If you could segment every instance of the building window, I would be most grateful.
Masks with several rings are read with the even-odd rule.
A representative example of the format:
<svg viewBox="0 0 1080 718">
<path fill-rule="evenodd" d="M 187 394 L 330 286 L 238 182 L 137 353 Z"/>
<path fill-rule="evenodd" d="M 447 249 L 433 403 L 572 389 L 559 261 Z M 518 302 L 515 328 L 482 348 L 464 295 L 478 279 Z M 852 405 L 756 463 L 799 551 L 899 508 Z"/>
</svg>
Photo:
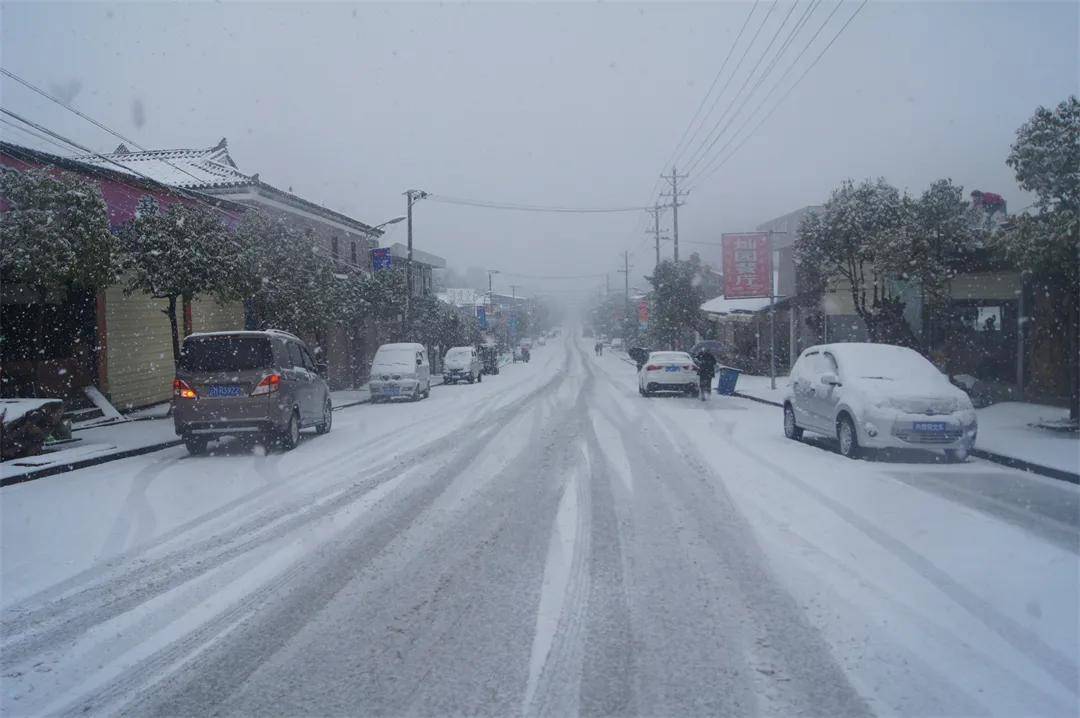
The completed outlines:
<svg viewBox="0 0 1080 718">
<path fill-rule="evenodd" d="M 332 237 L 331 249 L 332 257 L 336 262 L 339 258 L 339 241 L 337 237 Z"/>
</svg>

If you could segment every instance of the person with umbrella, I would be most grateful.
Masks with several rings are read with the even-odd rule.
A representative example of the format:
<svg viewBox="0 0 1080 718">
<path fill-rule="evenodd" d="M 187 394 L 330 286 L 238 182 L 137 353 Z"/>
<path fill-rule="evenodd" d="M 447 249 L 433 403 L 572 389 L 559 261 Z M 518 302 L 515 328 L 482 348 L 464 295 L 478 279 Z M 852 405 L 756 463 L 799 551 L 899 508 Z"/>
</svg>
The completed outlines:
<svg viewBox="0 0 1080 718">
<path fill-rule="evenodd" d="M 702 401 L 706 401 L 711 391 L 711 385 L 716 371 L 717 361 L 715 357 L 709 349 L 703 347 L 692 357 L 697 367 L 699 376 L 699 395 Z"/>
</svg>

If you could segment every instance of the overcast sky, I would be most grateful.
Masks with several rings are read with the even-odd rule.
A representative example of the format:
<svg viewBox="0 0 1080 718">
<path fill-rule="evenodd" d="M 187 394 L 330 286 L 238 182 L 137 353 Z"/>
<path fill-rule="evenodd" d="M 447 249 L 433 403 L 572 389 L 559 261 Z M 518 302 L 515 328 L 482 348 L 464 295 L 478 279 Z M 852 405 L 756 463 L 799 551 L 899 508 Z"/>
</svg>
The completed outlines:
<svg viewBox="0 0 1080 718">
<path fill-rule="evenodd" d="M 582 207 L 622 207 L 652 204 L 663 171 L 752 7 L 750 3 L 678 4 L 134 4 L 2 3 L 2 66 L 70 100 L 76 107 L 149 148 L 206 147 L 225 137 L 241 171 L 372 224 L 403 213 L 402 190 L 412 187 L 442 195 L 487 201 Z M 836 5 L 819 4 L 755 93 L 749 94 L 810 0 L 795 5 L 760 2 L 716 89 L 730 83 L 686 158 L 718 120 L 729 129 L 686 181 L 694 189 L 679 212 L 682 252 L 710 249 L 705 244 L 808 204 L 821 203 L 842 179 L 880 176 L 915 193 L 939 177 L 1005 196 L 1012 211 L 1029 203 L 1004 162 L 1016 129 L 1040 105 L 1053 105 L 1078 90 L 1078 18 L 1077 3 L 869 3 L 757 133 L 750 132 L 858 6 L 842 5 L 758 115 L 752 113 Z M 458 270 L 475 265 L 532 275 L 574 275 L 607 272 L 621 284 L 622 251 L 631 250 L 636 285 L 654 264 L 643 213 L 578 215 L 504 212 L 425 202 L 416 207 L 415 246 L 444 256 Z M 1 103 L 97 150 L 113 150 L 118 140 L 4 78 Z M 727 153 L 746 135 L 746 143 L 711 177 L 700 173 L 731 138 Z M 530 283 L 581 292 L 603 280 Z M 5 140 L 60 151 L 0 125 Z M 765 58 L 739 98 L 735 95 L 760 56 Z M 738 74 L 730 72 L 760 26 Z M 768 54 L 763 53 L 786 16 L 788 20 Z M 402 224 L 386 240 L 405 241 Z"/>
</svg>

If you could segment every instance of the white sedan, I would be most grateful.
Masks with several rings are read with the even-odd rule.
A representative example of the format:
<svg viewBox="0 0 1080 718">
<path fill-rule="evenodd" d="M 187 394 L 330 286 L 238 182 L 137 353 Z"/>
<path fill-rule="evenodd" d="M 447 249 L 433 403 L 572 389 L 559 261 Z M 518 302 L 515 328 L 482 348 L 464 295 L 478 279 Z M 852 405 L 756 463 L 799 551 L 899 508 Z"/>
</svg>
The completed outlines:
<svg viewBox="0 0 1080 718">
<path fill-rule="evenodd" d="M 943 449 L 950 460 L 963 461 L 976 440 L 977 426 L 973 405 L 966 393 L 951 384 L 945 375 L 919 353 L 907 348 L 883 344 L 842 343 L 810 347 L 802 353 L 792 369 L 790 386 L 784 402 L 784 429 L 786 437 L 798 440 L 806 430 L 837 438 L 843 455 L 854 458 L 862 448 L 900 448 Z"/>
<path fill-rule="evenodd" d="M 647 397 L 660 392 L 675 392 L 693 396 L 698 395 L 699 385 L 697 368 L 689 354 L 685 352 L 669 351 L 659 351 L 650 353 L 646 362 L 638 373 L 640 394 Z"/>
</svg>

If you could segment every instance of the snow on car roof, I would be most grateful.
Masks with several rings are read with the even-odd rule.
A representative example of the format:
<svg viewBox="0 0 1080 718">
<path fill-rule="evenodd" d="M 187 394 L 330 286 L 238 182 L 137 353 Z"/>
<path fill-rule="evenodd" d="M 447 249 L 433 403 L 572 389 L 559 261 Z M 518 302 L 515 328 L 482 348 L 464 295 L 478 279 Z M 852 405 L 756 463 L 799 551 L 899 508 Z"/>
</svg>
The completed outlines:
<svg viewBox="0 0 1080 718">
<path fill-rule="evenodd" d="M 659 351 L 650 353 L 649 357 L 650 359 L 665 360 L 690 360 L 690 357 L 688 353 L 679 351 Z"/>
<path fill-rule="evenodd" d="M 917 352 L 909 348 L 894 345 L 852 342 L 817 346 L 819 351 L 827 351 L 834 355 L 838 361 L 841 373 L 854 377 L 894 379 L 904 379 L 945 380 L 945 376 L 927 359 Z"/>
</svg>

